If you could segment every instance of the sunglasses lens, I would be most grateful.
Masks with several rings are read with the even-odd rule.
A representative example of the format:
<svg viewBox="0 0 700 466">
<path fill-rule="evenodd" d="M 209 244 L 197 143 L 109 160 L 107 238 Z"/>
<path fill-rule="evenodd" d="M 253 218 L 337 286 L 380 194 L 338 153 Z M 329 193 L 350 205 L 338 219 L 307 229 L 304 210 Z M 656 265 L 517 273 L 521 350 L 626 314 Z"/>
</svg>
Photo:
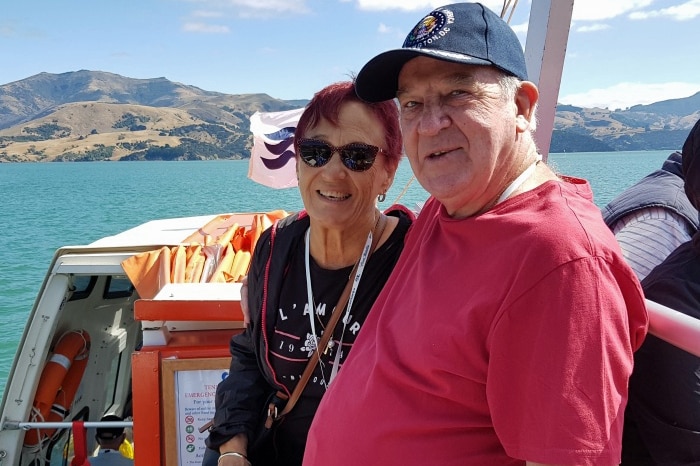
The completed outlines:
<svg viewBox="0 0 700 466">
<path fill-rule="evenodd" d="M 320 141 L 309 141 L 302 141 L 299 145 L 300 156 L 306 164 L 312 167 L 319 167 L 325 165 L 329 161 L 333 151 L 329 145 Z"/>
<path fill-rule="evenodd" d="M 329 162 L 334 152 L 339 151 L 342 162 L 348 169 L 359 172 L 368 170 L 374 162 L 379 149 L 378 147 L 360 143 L 351 143 L 341 147 L 336 148 L 325 142 L 320 140 L 308 139 L 301 139 L 298 145 L 299 156 L 306 164 L 312 167 L 319 167 L 323 166 Z"/>
<path fill-rule="evenodd" d="M 371 167 L 375 160 L 378 149 L 376 147 L 357 144 L 353 144 L 346 146 L 342 149 L 341 153 L 344 165 L 348 168 L 355 171 L 366 171 Z"/>
</svg>

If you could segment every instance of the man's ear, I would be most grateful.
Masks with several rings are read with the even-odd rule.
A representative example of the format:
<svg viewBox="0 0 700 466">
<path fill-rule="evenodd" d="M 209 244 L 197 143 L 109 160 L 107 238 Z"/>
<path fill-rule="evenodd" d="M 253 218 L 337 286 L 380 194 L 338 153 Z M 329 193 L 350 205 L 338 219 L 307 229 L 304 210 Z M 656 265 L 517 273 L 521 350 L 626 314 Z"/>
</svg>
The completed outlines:
<svg viewBox="0 0 700 466">
<path fill-rule="evenodd" d="M 516 117 L 516 127 L 520 133 L 527 130 L 534 118 L 535 108 L 539 98 L 539 92 L 534 83 L 527 81 L 522 81 L 516 93 L 515 100 L 517 112 Z"/>
</svg>

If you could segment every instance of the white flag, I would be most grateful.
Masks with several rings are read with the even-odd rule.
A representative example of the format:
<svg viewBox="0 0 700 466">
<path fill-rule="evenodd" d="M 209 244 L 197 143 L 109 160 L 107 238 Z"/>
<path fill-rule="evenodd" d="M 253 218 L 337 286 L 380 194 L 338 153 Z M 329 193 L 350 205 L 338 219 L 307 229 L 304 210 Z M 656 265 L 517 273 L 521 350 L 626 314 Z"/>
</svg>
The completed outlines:
<svg viewBox="0 0 700 466">
<path fill-rule="evenodd" d="M 250 159 L 248 177 L 252 180 L 263 185 L 274 188 L 288 188 L 297 186 L 296 167 L 293 142 L 296 125 L 305 108 L 301 108 L 293 110 L 280 112 L 255 112 L 250 118 L 250 129 L 253 135 L 253 146 Z"/>
</svg>

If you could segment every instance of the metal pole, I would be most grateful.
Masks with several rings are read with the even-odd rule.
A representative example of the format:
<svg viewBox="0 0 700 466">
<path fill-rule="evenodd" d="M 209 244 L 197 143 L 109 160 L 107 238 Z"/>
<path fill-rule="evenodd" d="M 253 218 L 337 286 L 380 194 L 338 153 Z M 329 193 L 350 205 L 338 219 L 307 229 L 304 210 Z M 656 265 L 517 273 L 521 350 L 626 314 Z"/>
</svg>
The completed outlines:
<svg viewBox="0 0 700 466">
<path fill-rule="evenodd" d="M 73 422 L 31 422 L 5 421 L 2 425 L 2 430 L 29 430 L 34 428 L 39 429 L 64 429 L 73 427 Z M 95 421 L 93 422 L 83 422 L 83 426 L 86 428 L 110 428 L 133 427 L 133 421 L 107 421 L 103 422 Z"/>
<path fill-rule="evenodd" d="M 533 0 L 531 5 L 525 51 L 528 78 L 538 86 L 540 96 L 537 111 L 537 125 L 534 135 L 537 146 L 545 161 L 549 152 L 554 125 L 554 121 L 572 15 L 574 0 Z"/>
</svg>

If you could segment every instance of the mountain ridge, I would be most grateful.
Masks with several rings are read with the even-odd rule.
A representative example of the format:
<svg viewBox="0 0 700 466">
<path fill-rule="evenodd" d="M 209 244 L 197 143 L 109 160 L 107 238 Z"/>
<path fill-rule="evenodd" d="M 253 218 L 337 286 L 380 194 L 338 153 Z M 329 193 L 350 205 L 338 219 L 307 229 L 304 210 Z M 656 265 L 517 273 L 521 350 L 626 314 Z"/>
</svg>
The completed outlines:
<svg viewBox="0 0 700 466">
<path fill-rule="evenodd" d="M 263 93 L 249 94 L 225 94 L 171 81 L 165 78 L 136 79 L 101 71 L 78 70 L 59 74 L 43 73 L 0 86 L 0 162 L 81 161 L 104 160 L 191 160 L 248 158 L 252 144 L 249 118 L 255 111 L 268 112 L 289 110 L 306 105 L 307 99 L 280 100 Z M 555 152 L 679 149 L 693 125 L 700 117 L 700 92 L 690 97 L 634 106 L 623 111 L 558 105 L 550 151 Z"/>
</svg>

